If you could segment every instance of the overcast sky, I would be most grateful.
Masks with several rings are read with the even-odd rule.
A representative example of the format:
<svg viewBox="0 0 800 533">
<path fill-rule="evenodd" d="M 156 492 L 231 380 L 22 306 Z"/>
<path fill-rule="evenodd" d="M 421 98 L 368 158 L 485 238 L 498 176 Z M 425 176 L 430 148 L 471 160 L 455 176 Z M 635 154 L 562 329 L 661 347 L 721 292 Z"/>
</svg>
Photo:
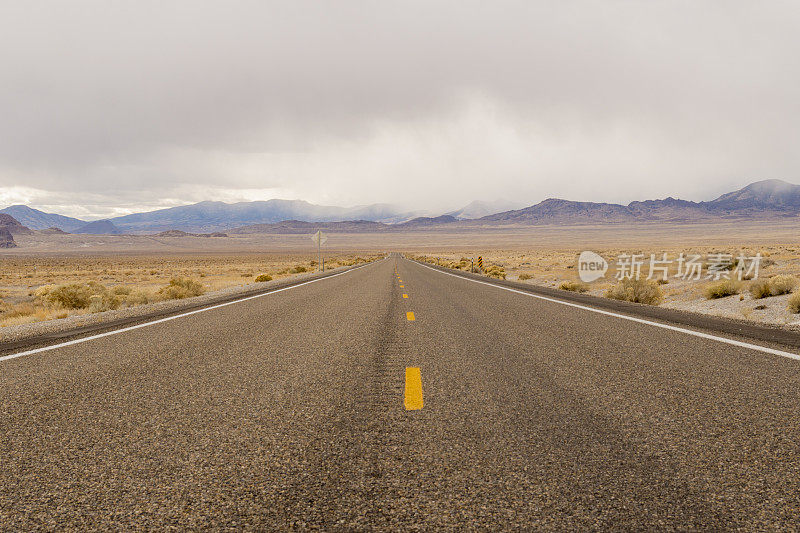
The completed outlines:
<svg viewBox="0 0 800 533">
<path fill-rule="evenodd" d="M 0 0 L 0 206 L 18 203 L 75 216 L 99 217 L 204 200 L 298 199 L 346 206 L 383 201 L 433 211 L 454 208 L 475 199 L 506 199 L 532 204 L 548 197 L 618 202 L 670 196 L 703 201 L 758 179 L 777 178 L 800 183 L 800 3 L 759 1 L 596 1 L 313 2 L 71 1 Z"/>
</svg>

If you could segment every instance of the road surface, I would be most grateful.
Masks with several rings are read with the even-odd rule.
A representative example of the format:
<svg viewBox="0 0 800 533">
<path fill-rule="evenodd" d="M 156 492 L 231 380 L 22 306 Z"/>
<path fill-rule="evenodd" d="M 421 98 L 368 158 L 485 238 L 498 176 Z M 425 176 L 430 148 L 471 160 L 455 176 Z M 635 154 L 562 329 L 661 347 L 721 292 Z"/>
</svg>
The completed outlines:
<svg viewBox="0 0 800 533">
<path fill-rule="evenodd" d="M 0 529 L 321 528 L 325 530 L 470 528 L 497 529 L 709 529 L 800 528 L 800 361 L 777 355 L 552 302 L 459 278 L 392 255 L 383 261 L 327 279 L 185 317 L 0 362 Z"/>
</svg>

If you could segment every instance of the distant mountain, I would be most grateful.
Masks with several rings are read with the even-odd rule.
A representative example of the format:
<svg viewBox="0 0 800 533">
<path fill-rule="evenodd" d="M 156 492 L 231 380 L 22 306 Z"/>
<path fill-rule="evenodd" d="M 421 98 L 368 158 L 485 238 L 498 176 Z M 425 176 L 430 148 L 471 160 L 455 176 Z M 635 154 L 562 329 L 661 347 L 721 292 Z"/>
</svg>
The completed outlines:
<svg viewBox="0 0 800 533">
<path fill-rule="evenodd" d="M 178 237 L 201 237 L 205 238 L 216 237 L 227 237 L 227 234 L 218 232 L 214 233 L 189 233 L 179 230 L 170 230 L 162 232 L 153 235 L 153 237 L 165 237 L 169 238 Z"/>
<path fill-rule="evenodd" d="M 794 185 L 778 179 L 771 179 L 753 183 L 739 190 L 724 194 L 712 201 L 704 203 L 713 209 L 720 210 L 736 211 L 747 210 L 764 210 L 797 212 L 800 208 L 800 185 Z"/>
<path fill-rule="evenodd" d="M 334 233 L 369 233 L 386 231 L 394 226 L 379 222 L 361 220 L 332 222 L 310 222 L 294 220 L 288 220 L 270 224 L 256 224 L 232 229 L 227 233 L 234 234 L 254 234 L 258 233 L 281 234 L 311 234 L 319 230 Z"/>
<path fill-rule="evenodd" d="M 458 210 L 446 214 L 459 219 L 476 219 L 498 213 L 522 208 L 526 204 L 519 202 L 514 202 L 503 200 L 490 201 L 476 200 Z"/>
<path fill-rule="evenodd" d="M 34 233 L 31 229 L 23 225 L 14 217 L 6 213 L 0 213 L 0 227 L 8 231 L 12 235 L 29 235 Z"/>
<path fill-rule="evenodd" d="M 39 234 L 48 235 L 67 235 L 68 233 L 64 231 L 59 228 L 53 227 L 42 230 L 37 230 Z"/>
<path fill-rule="evenodd" d="M 54 227 L 69 232 L 85 225 L 87 221 L 61 215 L 48 213 L 22 205 L 14 205 L 1 210 L 0 213 L 4 213 L 10 215 L 19 221 L 23 225 L 34 230 L 42 230 Z"/>
<path fill-rule="evenodd" d="M 298 200 L 279 200 L 232 203 L 216 202 L 208 201 L 190 205 L 164 209 L 150 212 L 127 215 L 111 219 L 116 226 L 125 233 L 135 233 L 172 230 L 173 229 L 190 232 L 210 232 L 257 224 L 269 224 L 289 220 L 300 220 L 310 222 L 332 222 L 350 220 L 359 220 L 393 222 L 408 220 L 412 216 L 388 204 L 378 204 L 348 208 L 321 206 Z"/>
<path fill-rule="evenodd" d="M 800 217 L 800 186 L 774 179 L 756 182 L 710 201 L 696 202 L 671 198 L 631 202 L 627 205 L 609 203 L 583 202 L 551 198 L 532 206 L 477 216 L 486 211 L 494 211 L 502 202 L 475 201 L 461 209 L 437 217 L 419 216 L 386 204 L 374 204 L 347 208 L 315 205 L 304 201 L 276 200 L 237 203 L 205 202 L 87 223 L 68 217 L 46 213 L 23 206 L 13 206 L 0 211 L 0 227 L 4 225 L 1 217 L 8 217 L 16 223 L 9 225 L 11 234 L 20 234 L 31 231 L 10 213 L 16 213 L 38 230 L 55 227 L 69 232 L 101 234 L 170 232 L 159 236 L 191 234 L 206 234 L 224 231 L 234 234 L 261 233 L 306 233 L 320 230 L 344 233 L 396 231 L 460 230 L 472 228 L 558 224 L 615 224 L 653 222 L 689 223 L 720 220 L 764 220 Z"/>
<path fill-rule="evenodd" d="M 14 240 L 13 236 L 9 230 L 5 227 L 0 226 L 0 248 L 13 248 L 17 246 Z"/>
<path fill-rule="evenodd" d="M 615 204 L 571 201 L 559 199 L 548 199 L 538 204 L 518 210 L 514 210 L 487 216 L 481 218 L 474 222 L 484 223 L 497 222 L 505 224 L 525 224 L 548 223 L 554 224 L 575 223 L 591 223 L 601 221 L 608 221 L 619 222 L 632 221 L 635 217 L 626 206 Z"/>
<path fill-rule="evenodd" d="M 392 226 L 392 229 L 398 230 L 399 229 L 421 229 L 431 227 L 440 227 L 444 225 L 451 224 L 458 222 L 458 219 L 451 215 L 443 215 L 436 217 L 418 217 L 403 223 L 397 224 Z"/>
<path fill-rule="evenodd" d="M 79 234 L 108 235 L 115 235 L 123 233 L 118 227 L 109 220 L 101 220 L 90 222 L 73 231 L 72 233 Z"/>
<path fill-rule="evenodd" d="M 725 219 L 747 219 L 758 220 L 791 217 L 800 217 L 800 186 L 773 179 L 756 182 L 736 191 L 725 194 L 714 200 L 705 202 L 695 202 L 670 198 L 659 200 L 635 201 L 627 205 L 587 202 L 580 202 L 558 199 L 548 199 L 538 204 L 523 209 L 494 214 L 472 221 L 477 225 L 491 225 L 584 224 L 649 222 L 698 222 Z"/>
</svg>

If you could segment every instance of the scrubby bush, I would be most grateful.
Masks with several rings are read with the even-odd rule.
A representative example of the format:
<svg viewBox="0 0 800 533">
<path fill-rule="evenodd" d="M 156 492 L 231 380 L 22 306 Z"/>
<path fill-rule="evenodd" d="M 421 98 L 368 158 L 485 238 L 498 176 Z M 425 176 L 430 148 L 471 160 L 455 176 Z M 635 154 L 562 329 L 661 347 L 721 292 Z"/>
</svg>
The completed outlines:
<svg viewBox="0 0 800 533">
<path fill-rule="evenodd" d="M 95 313 L 101 312 L 109 310 L 118 309 L 122 304 L 124 300 L 123 296 L 113 293 L 113 291 L 107 290 L 94 294 L 90 297 L 90 304 L 88 308 L 90 312 Z"/>
<path fill-rule="evenodd" d="M 132 288 L 127 286 L 120 285 L 112 288 L 111 290 L 115 295 L 126 296 L 130 294 L 133 290 Z"/>
<path fill-rule="evenodd" d="M 288 273 L 292 274 L 301 273 L 307 272 L 307 268 L 305 266 L 301 265 L 296 265 L 298 266 L 293 267 L 288 270 Z"/>
<path fill-rule="evenodd" d="M 752 282 L 749 287 L 749 291 L 753 299 L 758 299 L 767 297 L 771 295 L 771 291 L 769 281 L 768 279 L 759 279 Z"/>
<path fill-rule="evenodd" d="M 255 282 L 267 282 L 272 280 L 273 279 L 271 275 L 265 274 L 261 274 L 255 278 Z"/>
<path fill-rule="evenodd" d="M 584 292 L 588 292 L 589 288 L 587 284 L 581 282 L 575 281 L 564 281 L 559 285 L 559 289 L 568 291 L 584 293 Z"/>
<path fill-rule="evenodd" d="M 141 305 L 149 303 L 152 299 L 151 295 L 141 290 L 131 290 L 125 297 L 125 301 L 126 305 L 130 306 Z"/>
<path fill-rule="evenodd" d="M 749 289 L 752 296 L 755 299 L 763 298 L 771 296 L 776 296 L 789 293 L 797 287 L 800 283 L 796 277 L 792 275 L 778 275 L 767 279 L 760 279 L 752 282 Z"/>
<path fill-rule="evenodd" d="M 128 296 L 133 292 L 131 288 L 123 286 L 108 288 L 99 283 L 93 281 L 85 284 L 75 283 L 60 285 L 40 287 L 34 294 L 37 300 L 49 306 L 67 309 L 87 309 L 91 312 L 99 312 L 118 308 L 124 303 L 128 303 Z"/>
<path fill-rule="evenodd" d="M 506 273 L 504 268 L 497 265 L 490 265 L 485 267 L 484 272 L 486 276 L 498 279 L 506 279 Z"/>
<path fill-rule="evenodd" d="M 72 283 L 68 284 L 44 287 L 37 291 L 36 295 L 49 303 L 54 304 L 67 309 L 83 309 L 88 308 L 91 304 L 91 298 L 93 294 L 97 292 L 97 283 L 93 287 L 88 284 Z"/>
<path fill-rule="evenodd" d="M 27 302 L 19 303 L 15 305 L 9 304 L 3 301 L 0 305 L 0 314 L 4 320 L 32 315 L 32 314 L 36 313 L 36 308 L 33 303 Z"/>
<path fill-rule="evenodd" d="M 523 274 L 520 274 L 518 279 L 522 281 L 532 279 L 532 277 L 531 275 L 526 273 L 521 273 Z"/>
<path fill-rule="evenodd" d="M 788 302 L 788 307 L 791 312 L 796 313 L 800 313 L 800 290 L 790 295 Z"/>
<path fill-rule="evenodd" d="M 717 299 L 737 294 L 741 291 L 741 285 L 738 281 L 729 279 L 723 279 L 710 284 L 705 289 L 705 294 L 707 299 Z"/>
<path fill-rule="evenodd" d="M 792 275 L 777 275 L 769 279 L 770 294 L 774 296 L 791 293 L 798 285 L 798 279 Z"/>
<path fill-rule="evenodd" d="M 663 294 L 661 289 L 657 283 L 651 280 L 627 278 L 620 281 L 606 292 L 606 297 L 613 299 L 653 305 L 658 305 L 663 299 Z"/>
<path fill-rule="evenodd" d="M 180 299 L 197 296 L 204 294 L 205 290 L 204 286 L 199 282 L 190 278 L 173 278 L 168 285 L 162 288 L 158 291 L 158 295 L 163 299 Z"/>
</svg>

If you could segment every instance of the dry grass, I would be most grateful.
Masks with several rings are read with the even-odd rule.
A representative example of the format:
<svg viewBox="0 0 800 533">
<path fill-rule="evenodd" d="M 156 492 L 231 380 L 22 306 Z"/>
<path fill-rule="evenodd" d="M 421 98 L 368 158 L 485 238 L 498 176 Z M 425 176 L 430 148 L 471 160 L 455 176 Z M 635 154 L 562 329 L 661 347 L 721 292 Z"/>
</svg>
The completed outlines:
<svg viewBox="0 0 800 533">
<path fill-rule="evenodd" d="M 606 297 L 613 299 L 652 305 L 657 305 L 661 303 L 663 299 L 663 293 L 658 283 L 652 280 L 627 278 L 620 281 L 606 292 Z"/>
<path fill-rule="evenodd" d="M 798 280 L 794 275 L 781 274 L 768 278 L 755 280 L 750 285 L 749 290 L 753 299 L 758 299 L 773 296 L 777 296 L 791 293 L 799 284 Z"/>
<path fill-rule="evenodd" d="M 568 291 L 584 293 L 589 291 L 589 286 L 584 283 L 576 281 L 564 281 L 559 285 L 559 289 Z"/>
<path fill-rule="evenodd" d="M 788 302 L 788 306 L 789 310 L 793 313 L 800 313 L 800 291 L 794 293 L 789 297 Z"/>
<path fill-rule="evenodd" d="M 738 294 L 741 290 L 741 282 L 730 279 L 723 279 L 705 286 L 705 294 L 707 299 L 716 299 Z"/>
<path fill-rule="evenodd" d="M 182 299 L 192 297 L 199 296 L 205 293 L 206 289 L 202 283 L 190 278 L 173 278 L 168 285 L 158 291 L 158 295 L 162 298 L 167 300 L 172 299 Z"/>
<path fill-rule="evenodd" d="M 75 315 L 142 305 L 161 300 L 193 297 L 208 291 L 215 291 L 252 282 L 277 279 L 315 270 L 316 264 L 311 255 L 244 254 L 215 256 L 188 254 L 182 255 L 84 256 L 77 257 L 57 256 L 4 257 L 0 263 L 0 293 L 4 294 L 0 307 L 0 326 L 9 326 Z M 377 254 L 341 254 L 326 259 L 326 269 L 363 263 L 378 258 Z M 254 279 L 254 271 L 263 273 Z"/>
<path fill-rule="evenodd" d="M 769 279 L 770 292 L 772 296 L 774 296 L 791 293 L 798 285 L 798 279 L 792 275 L 777 275 Z"/>
</svg>

